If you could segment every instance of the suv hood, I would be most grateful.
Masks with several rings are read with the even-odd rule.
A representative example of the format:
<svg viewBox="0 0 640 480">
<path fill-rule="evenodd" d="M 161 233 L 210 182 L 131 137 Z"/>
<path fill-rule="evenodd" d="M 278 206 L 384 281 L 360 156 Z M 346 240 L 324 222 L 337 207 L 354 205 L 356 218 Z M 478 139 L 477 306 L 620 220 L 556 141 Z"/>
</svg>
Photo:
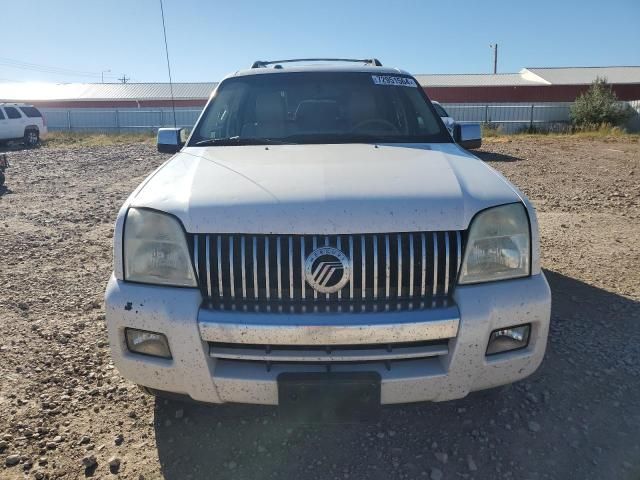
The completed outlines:
<svg viewBox="0 0 640 480">
<path fill-rule="evenodd" d="M 451 143 L 420 145 L 381 145 L 359 144 L 202 147 L 185 148 L 151 175 L 130 198 L 129 206 L 148 207 L 174 214 L 182 221 L 186 230 L 192 233 L 275 233 L 320 234 L 394 232 L 466 229 L 474 214 L 487 207 L 522 200 L 516 190 L 499 174 L 483 162 L 456 145 Z"/>
</svg>

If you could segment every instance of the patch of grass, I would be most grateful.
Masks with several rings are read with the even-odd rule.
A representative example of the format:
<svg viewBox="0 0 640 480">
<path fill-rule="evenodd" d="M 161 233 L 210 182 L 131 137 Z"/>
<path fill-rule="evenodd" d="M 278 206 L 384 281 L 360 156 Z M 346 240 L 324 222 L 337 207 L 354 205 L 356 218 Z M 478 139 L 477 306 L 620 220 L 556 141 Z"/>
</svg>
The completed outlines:
<svg viewBox="0 0 640 480">
<path fill-rule="evenodd" d="M 492 137 L 496 137 L 504 134 L 500 126 L 500 125 L 492 123 L 481 123 L 482 138 Z"/>
<path fill-rule="evenodd" d="M 75 147 L 85 147 L 106 146 L 137 143 L 142 143 L 153 144 L 155 141 L 155 134 L 151 132 L 135 134 L 112 134 L 90 133 L 66 132 L 50 132 L 47 137 L 43 142 L 43 147 L 60 147 L 64 148 Z"/>
<path fill-rule="evenodd" d="M 579 127 L 573 127 L 571 134 L 580 137 L 596 138 L 611 137 L 618 138 L 629 137 L 640 138 L 640 133 L 629 133 L 623 128 L 617 126 L 613 126 L 609 124 L 600 124 L 602 125 Z"/>
<path fill-rule="evenodd" d="M 568 125 L 566 129 L 553 131 L 545 130 L 540 128 L 524 129 L 518 132 L 507 134 L 500 131 L 490 131 L 485 137 L 485 130 L 483 130 L 483 138 L 490 142 L 500 143 L 510 138 L 516 140 L 523 137 L 532 138 L 543 138 L 609 140 L 619 140 L 640 141 L 640 133 L 631 133 L 620 127 L 614 126 L 607 124 L 600 124 L 602 125 L 580 127 Z"/>
</svg>

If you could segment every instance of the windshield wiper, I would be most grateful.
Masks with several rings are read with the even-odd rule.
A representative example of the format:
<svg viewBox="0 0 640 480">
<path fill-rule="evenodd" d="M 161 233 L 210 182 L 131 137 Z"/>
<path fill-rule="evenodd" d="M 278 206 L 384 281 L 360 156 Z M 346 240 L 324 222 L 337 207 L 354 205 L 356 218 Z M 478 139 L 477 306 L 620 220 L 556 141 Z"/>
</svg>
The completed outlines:
<svg viewBox="0 0 640 480">
<path fill-rule="evenodd" d="M 365 134 L 355 134 L 351 133 L 343 134 L 336 133 L 326 134 L 315 134 L 300 134 L 292 135 L 282 138 L 283 141 L 288 142 L 317 144 L 318 143 L 325 143 L 329 144 L 334 143 L 382 143 L 385 141 L 393 141 L 395 137 L 391 136 Z"/>
<path fill-rule="evenodd" d="M 243 145 L 276 145 L 289 144 L 294 142 L 285 141 L 268 138 L 258 138 L 234 136 L 233 137 L 221 138 L 215 138 L 202 140 L 195 143 L 194 146 L 220 146 Z"/>
</svg>

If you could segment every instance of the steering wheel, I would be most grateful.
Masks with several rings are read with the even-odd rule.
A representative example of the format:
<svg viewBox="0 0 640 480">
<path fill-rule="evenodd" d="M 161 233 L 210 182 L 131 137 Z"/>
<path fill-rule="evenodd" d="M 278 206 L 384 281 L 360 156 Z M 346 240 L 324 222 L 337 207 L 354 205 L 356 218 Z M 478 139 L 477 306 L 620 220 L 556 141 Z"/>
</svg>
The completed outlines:
<svg viewBox="0 0 640 480">
<path fill-rule="evenodd" d="M 370 125 L 376 125 L 385 127 L 393 131 L 393 133 L 399 133 L 398 129 L 395 125 L 388 121 L 383 119 L 369 119 L 360 122 L 354 126 L 351 130 L 353 132 L 363 129 L 363 127 Z"/>
</svg>

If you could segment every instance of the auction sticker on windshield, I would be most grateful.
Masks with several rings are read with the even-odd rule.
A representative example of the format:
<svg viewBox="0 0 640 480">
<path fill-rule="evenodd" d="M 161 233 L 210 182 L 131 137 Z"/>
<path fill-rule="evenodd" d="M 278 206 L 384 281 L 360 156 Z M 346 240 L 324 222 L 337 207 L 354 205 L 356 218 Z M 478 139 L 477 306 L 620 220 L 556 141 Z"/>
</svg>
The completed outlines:
<svg viewBox="0 0 640 480">
<path fill-rule="evenodd" d="M 372 75 L 372 77 L 374 84 L 379 85 L 401 86 L 408 87 L 412 87 L 416 88 L 417 86 L 416 82 L 412 78 L 403 77 L 380 75 Z"/>
</svg>

